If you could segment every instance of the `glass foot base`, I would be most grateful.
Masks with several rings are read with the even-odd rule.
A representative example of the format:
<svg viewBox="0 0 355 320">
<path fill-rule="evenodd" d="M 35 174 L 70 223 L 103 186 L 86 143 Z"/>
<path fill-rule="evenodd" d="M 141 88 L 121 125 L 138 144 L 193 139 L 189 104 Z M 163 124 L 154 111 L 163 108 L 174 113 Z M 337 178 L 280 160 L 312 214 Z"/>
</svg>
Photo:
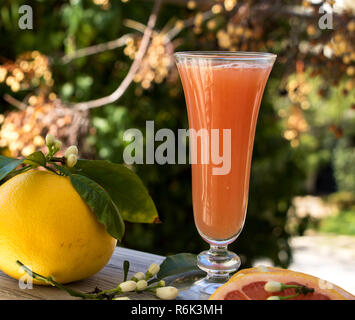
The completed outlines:
<svg viewBox="0 0 355 320">
<path fill-rule="evenodd" d="M 211 246 L 208 251 L 204 251 L 198 255 L 197 260 L 197 264 L 199 268 L 207 273 L 207 280 L 212 283 L 223 283 L 228 281 L 230 273 L 232 273 L 238 270 L 241 264 L 239 256 L 232 252 L 227 250 L 227 246 Z"/>
<path fill-rule="evenodd" d="M 185 300 L 208 300 L 211 295 L 222 285 L 225 283 L 223 282 L 218 283 L 210 282 L 207 277 L 195 282 L 191 285 L 187 287 L 179 289 L 179 294 L 178 299 Z"/>
<path fill-rule="evenodd" d="M 229 280 L 230 274 L 238 270 L 241 264 L 240 259 L 235 253 L 228 251 L 226 246 L 221 247 L 211 246 L 210 250 L 200 253 L 197 258 L 197 264 L 200 269 L 207 272 L 207 276 L 202 277 L 201 275 L 192 274 L 183 276 L 176 279 L 169 285 L 176 286 L 179 290 L 179 294 L 178 299 L 185 300 L 207 300 L 218 288 Z"/>
</svg>

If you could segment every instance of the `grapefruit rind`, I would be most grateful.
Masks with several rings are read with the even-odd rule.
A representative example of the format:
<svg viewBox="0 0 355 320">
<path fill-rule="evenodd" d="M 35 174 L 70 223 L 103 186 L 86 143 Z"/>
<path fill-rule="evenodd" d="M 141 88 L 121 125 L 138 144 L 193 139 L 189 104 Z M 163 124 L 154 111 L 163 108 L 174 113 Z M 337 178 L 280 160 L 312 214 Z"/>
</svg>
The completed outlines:
<svg viewBox="0 0 355 320">
<path fill-rule="evenodd" d="M 231 277 L 229 281 L 234 281 L 235 278 L 239 277 L 240 274 L 244 274 L 262 272 L 272 272 L 279 271 L 279 272 L 283 271 L 287 271 L 287 269 L 280 268 L 276 267 L 264 266 L 260 265 L 262 266 L 257 266 L 252 268 L 242 269 L 237 272 Z"/>
<path fill-rule="evenodd" d="M 268 267 L 271 270 L 267 272 L 260 272 L 257 268 L 253 268 L 241 270 L 237 273 L 225 284 L 216 290 L 214 294 L 211 295 L 210 300 L 224 300 L 229 293 L 234 292 L 238 292 L 239 299 L 234 300 L 258 300 L 256 299 L 252 299 L 242 290 L 247 286 L 256 283 L 271 281 L 276 281 L 284 283 L 296 283 L 315 289 L 315 294 L 328 297 L 331 300 L 355 300 L 355 296 L 347 292 L 343 289 L 337 286 L 316 277 L 302 273 L 285 269 Z"/>
</svg>

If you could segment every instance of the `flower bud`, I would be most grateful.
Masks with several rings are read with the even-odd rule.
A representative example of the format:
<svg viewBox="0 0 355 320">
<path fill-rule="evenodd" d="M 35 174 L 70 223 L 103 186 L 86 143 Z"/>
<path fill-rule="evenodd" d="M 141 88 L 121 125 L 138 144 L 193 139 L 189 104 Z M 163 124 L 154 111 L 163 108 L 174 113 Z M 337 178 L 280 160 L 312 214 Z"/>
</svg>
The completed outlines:
<svg viewBox="0 0 355 320">
<path fill-rule="evenodd" d="M 269 272 L 269 270 L 266 266 L 262 265 L 258 266 L 257 265 L 257 270 L 260 272 Z"/>
<path fill-rule="evenodd" d="M 148 270 L 149 274 L 152 276 L 156 275 L 159 271 L 160 270 L 160 266 L 158 264 L 154 263 L 152 264 L 151 264 Z"/>
<path fill-rule="evenodd" d="M 113 300 L 132 300 L 128 297 L 115 297 L 117 298 L 113 298 Z"/>
<path fill-rule="evenodd" d="M 145 274 L 142 272 L 137 272 L 132 278 L 132 280 L 137 281 L 145 279 Z"/>
<path fill-rule="evenodd" d="M 70 154 L 73 154 L 77 156 L 78 154 L 78 150 L 77 146 L 73 145 L 69 147 L 68 147 L 66 151 L 65 152 L 64 157 L 67 158 L 68 158 Z"/>
<path fill-rule="evenodd" d="M 46 143 L 47 146 L 51 146 L 55 143 L 55 139 L 53 135 L 51 134 L 47 134 L 45 139 Z"/>
<path fill-rule="evenodd" d="M 280 282 L 272 281 L 268 281 L 265 285 L 264 287 L 265 291 L 270 292 L 278 292 L 282 290 L 283 288 L 282 289 L 282 284 Z"/>
<path fill-rule="evenodd" d="M 146 280 L 140 280 L 137 282 L 136 289 L 137 291 L 141 291 L 147 288 L 148 284 Z"/>
<path fill-rule="evenodd" d="M 121 288 L 121 292 L 128 292 L 133 291 L 135 290 L 137 285 L 135 281 L 129 280 L 124 282 L 120 284 L 119 283 L 120 290 Z"/>
<path fill-rule="evenodd" d="M 165 281 L 164 280 L 160 280 L 158 283 L 159 288 L 160 287 L 164 287 L 165 285 Z"/>
<path fill-rule="evenodd" d="M 76 165 L 77 161 L 78 160 L 77 155 L 73 154 L 70 154 L 68 157 L 66 162 L 68 167 L 72 168 L 73 167 Z"/>
<path fill-rule="evenodd" d="M 54 146 L 56 150 L 60 150 L 62 146 L 62 142 L 59 140 L 55 140 L 54 142 Z"/>
<path fill-rule="evenodd" d="M 169 286 L 167 287 L 157 288 L 156 291 L 156 296 L 161 299 L 166 300 L 172 300 L 176 298 L 177 297 L 179 292 L 177 288 Z"/>
<path fill-rule="evenodd" d="M 281 300 L 279 296 L 271 296 L 266 299 L 267 300 Z"/>
</svg>

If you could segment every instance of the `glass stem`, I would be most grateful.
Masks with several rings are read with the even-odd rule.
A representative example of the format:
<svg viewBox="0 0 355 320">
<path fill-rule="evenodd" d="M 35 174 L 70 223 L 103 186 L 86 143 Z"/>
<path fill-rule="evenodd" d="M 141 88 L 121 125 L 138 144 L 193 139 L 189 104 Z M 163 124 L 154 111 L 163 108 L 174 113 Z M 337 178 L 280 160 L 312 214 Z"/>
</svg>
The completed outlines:
<svg viewBox="0 0 355 320">
<path fill-rule="evenodd" d="M 225 246 L 219 246 L 211 245 L 209 250 L 210 258 L 211 256 L 211 261 L 215 263 L 217 265 L 225 261 L 226 256 L 228 253 L 227 245 Z M 216 282 L 223 282 L 227 281 L 229 277 L 229 273 L 223 270 L 210 270 L 207 274 L 207 278 L 209 281 Z"/>
<path fill-rule="evenodd" d="M 211 245 L 209 250 L 201 253 L 198 257 L 198 263 L 199 268 L 207 272 L 207 276 L 206 280 L 210 282 L 215 282 L 219 283 L 227 281 L 229 278 L 230 273 L 235 272 L 239 268 L 240 264 L 240 260 L 238 256 L 234 253 L 227 250 L 227 245 L 219 246 L 215 245 Z"/>
</svg>

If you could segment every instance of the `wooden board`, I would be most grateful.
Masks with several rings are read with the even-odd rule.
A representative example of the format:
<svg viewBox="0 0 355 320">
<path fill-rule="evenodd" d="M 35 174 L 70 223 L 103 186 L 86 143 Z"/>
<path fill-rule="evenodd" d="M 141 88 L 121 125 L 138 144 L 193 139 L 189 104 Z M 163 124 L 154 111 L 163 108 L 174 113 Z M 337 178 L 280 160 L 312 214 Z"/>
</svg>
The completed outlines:
<svg viewBox="0 0 355 320">
<path fill-rule="evenodd" d="M 123 261 L 127 259 L 130 263 L 130 276 L 139 271 L 145 272 L 150 264 L 154 262 L 160 264 L 164 259 L 164 257 L 129 249 L 121 248 L 116 248 L 114 254 L 105 268 L 95 275 L 85 280 L 68 285 L 69 287 L 86 292 L 93 291 L 97 286 L 101 289 L 111 289 L 117 286 L 117 284 L 123 281 Z M 58 289 L 53 287 L 33 285 L 33 289 L 20 289 L 18 281 L 9 277 L 0 271 L 0 300 L 64 300 L 77 299 Z M 154 299 L 154 295 L 147 293 L 138 294 L 129 296 L 133 299 Z"/>
</svg>

